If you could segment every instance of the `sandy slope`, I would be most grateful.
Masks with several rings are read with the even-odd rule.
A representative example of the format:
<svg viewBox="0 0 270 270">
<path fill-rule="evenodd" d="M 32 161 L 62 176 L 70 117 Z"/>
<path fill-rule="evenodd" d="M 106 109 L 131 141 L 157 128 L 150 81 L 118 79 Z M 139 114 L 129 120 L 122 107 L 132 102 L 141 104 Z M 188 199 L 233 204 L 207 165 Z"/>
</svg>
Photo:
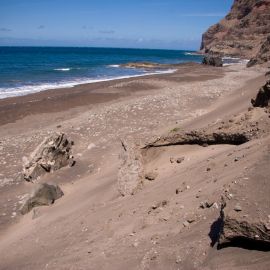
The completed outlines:
<svg viewBox="0 0 270 270">
<path fill-rule="evenodd" d="M 219 216 L 220 208 L 199 209 L 200 203 L 206 200 L 219 203 L 221 194 L 227 189 L 232 189 L 235 194 L 244 186 L 249 193 L 253 190 L 254 184 L 245 185 L 246 178 L 254 179 L 253 174 L 259 161 L 267 159 L 269 140 L 266 136 L 239 146 L 231 145 L 214 145 L 207 147 L 195 145 L 172 146 L 164 148 L 150 149 L 145 157 L 145 168 L 150 171 L 156 170 L 159 176 L 153 181 L 146 181 L 142 190 L 133 196 L 121 197 L 117 189 L 117 176 L 121 146 L 119 139 L 130 136 L 142 141 L 149 140 L 155 135 L 167 133 L 177 127 L 181 129 L 191 129 L 203 127 L 234 118 L 239 120 L 236 115 L 247 110 L 250 100 L 265 81 L 264 70 L 258 69 L 246 69 L 241 65 L 219 69 L 198 66 L 184 67 L 174 74 L 118 81 L 102 84 L 75 89 L 76 96 L 67 90 L 54 96 L 52 91 L 33 96 L 40 103 L 46 102 L 48 95 L 53 95 L 52 112 L 46 113 L 35 104 L 26 111 L 24 105 L 31 103 L 31 97 L 14 99 L 21 116 L 12 107 L 12 101 L 3 101 L 1 109 L 13 110 L 14 123 L 7 123 L 1 127 L 1 141 L 0 238 L 0 269 L 252 269 L 256 268 L 269 269 L 270 261 L 270 254 L 266 252 L 236 248 L 217 250 L 211 247 L 212 240 L 209 234 L 212 225 Z M 41 207 L 22 217 L 18 213 L 19 201 L 31 188 L 31 184 L 25 182 L 18 177 L 21 170 L 21 158 L 28 155 L 43 138 L 56 130 L 62 130 L 75 141 L 74 153 L 77 163 L 75 167 L 62 169 L 44 177 L 41 181 L 52 181 L 59 184 L 66 195 L 50 207 Z M 98 104 L 91 100 L 91 90 L 105 95 L 115 93 L 115 97 Z M 265 126 L 265 113 L 259 109 L 252 112 L 252 117 L 257 121 L 262 121 L 262 129 L 269 130 Z M 171 163 L 170 158 L 185 157 L 181 164 Z M 266 165 L 262 165 L 261 171 L 267 176 L 268 169 Z M 263 200 L 266 213 L 269 208 L 269 200 Z M 183 225 L 187 220 L 193 221 L 187 228 Z M 75 96 L 75 106 L 70 96 Z M 182 191 L 176 195 L 176 188 Z M 65 106 L 60 105 L 63 98 Z M 50 112 L 50 101 L 47 108 Z"/>
</svg>

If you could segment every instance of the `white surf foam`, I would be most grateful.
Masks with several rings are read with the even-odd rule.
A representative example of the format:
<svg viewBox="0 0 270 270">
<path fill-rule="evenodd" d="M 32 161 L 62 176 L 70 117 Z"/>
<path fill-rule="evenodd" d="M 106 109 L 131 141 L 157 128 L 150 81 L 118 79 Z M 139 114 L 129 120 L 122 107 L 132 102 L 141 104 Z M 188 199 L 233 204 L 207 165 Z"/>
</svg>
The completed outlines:
<svg viewBox="0 0 270 270">
<path fill-rule="evenodd" d="M 119 65 L 109 65 L 109 67 L 118 68 L 121 66 Z"/>
<path fill-rule="evenodd" d="M 142 74 L 134 75 L 130 75 L 114 77 L 95 79 L 77 79 L 75 80 L 56 83 L 47 83 L 39 85 L 34 85 L 22 86 L 11 88 L 0 88 L 0 99 L 17 96 L 22 96 L 27 94 L 40 92 L 45 90 L 54 89 L 67 88 L 71 88 L 77 85 L 92 83 L 110 81 L 114 80 L 131 78 L 147 76 L 159 74 L 168 74 L 173 73 L 177 70 L 175 69 L 168 69 L 170 70 L 165 70 L 146 73 Z"/>
<path fill-rule="evenodd" d="M 57 71 L 70 71 L 72 69 L 70 68 L 58 68 L 53 70 Z"/>
<path fill-rule="evenodd" d="M 184 55 L 198 56 L 202 55 L 201 54 L 194 52 L 185 52 Z"/>
<path fill-rule="evenodd" d="M 223 66 L 227 66 L 239 64 L 246 64 L 250 61 L 247 59 L 243 59 L 235 57 L 227 57 L 229 56 L 225 57 L 222 58 L 223 62 Z"/>
</svg>

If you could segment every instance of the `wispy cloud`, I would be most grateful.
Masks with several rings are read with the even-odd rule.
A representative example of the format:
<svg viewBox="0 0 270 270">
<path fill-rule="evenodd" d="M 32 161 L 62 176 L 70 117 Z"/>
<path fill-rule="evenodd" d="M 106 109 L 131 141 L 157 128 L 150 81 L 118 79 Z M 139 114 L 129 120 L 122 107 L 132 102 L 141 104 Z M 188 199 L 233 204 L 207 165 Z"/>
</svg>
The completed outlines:
<svg viewBox="0 0 270 270">
<path fill-rule="evenodd" d="M 94 28 L 91 26 L 83 25 L 81 28 L 84 30 L 92 30 Z"/>
<path fill-rule="evenodd" d="M 104 34 L 113 34 L 116 32 L 113 30 L 100 30 L 99 33 Z"/>
<path fill-rule="evenodd" d="M 179 14 L 180 17 L 223 17 L 227 15 L 224 13 L 192 13 L 188 14 L 188 13 L 186 14 Z"/>
<path fill-rule="evenodd" d="M 0 31 L 3 32 L 8 32 L 12 31 L 12 30 L 8 28 L 2 27 L 1 29 L 0 27 Z"/>
<path fill-rule="evenodd" d="M 46 27 L 44 25 L 40 25 L 36 28 L 39 29 L 44 29 Z"/>
</svg>

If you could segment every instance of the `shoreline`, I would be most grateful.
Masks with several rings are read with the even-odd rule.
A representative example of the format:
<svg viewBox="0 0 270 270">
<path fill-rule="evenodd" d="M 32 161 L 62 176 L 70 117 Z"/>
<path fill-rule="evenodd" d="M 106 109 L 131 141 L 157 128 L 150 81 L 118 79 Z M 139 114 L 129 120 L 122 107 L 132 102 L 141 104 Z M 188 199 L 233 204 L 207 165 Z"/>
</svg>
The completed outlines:
<svg viewBox="0 0 270 270">
<path fill-rule="evenodd" d="M 202 64 L 199 62 L 195 62 L 187 62 L 172 64 L 163 64 L 151 62 L 132 62 L 124 64 L 116 64 L 108 65 L 109 67 L 120 68 L 135 69 L 140 70 L 144 70 L 144 74 L 127 75 L 98 79 L 84 79 L 79 82 L 79 79 L 75 79 L 72 81 L 67 80 L 59 83 L 54 82 L 50 83 L 45 83 L 38 85 L 27 86 L 23 86 L 7 89 L 0 93 L 0 100 L 10 98 L 30 95 L 33 94 L 49 90 L 58 90 L 69 88 L 73 88 L 77 86 L 95 83 L 126 79 L 138 78 L 147 76 L 151 76 L 163 74 L 168 74 L 176 72 L 178 68 L 183 65 Z M 223 56 L 223 63 L 224 67 L 227 66 L 241 64 L 246 64 L 249 60 L 236 57 L 227 57 Z M 71 68 L 59 68 L 54 70 L 63 71 L 69 71 Z M 195 52 L 185 53 L 185 55 L 202 55 Z M 143 66 L 144 63 L 148 64 L 152 64 L 152 66 Z M 21 93 L 19 94 L 12 94 L 15 93 Z"/>
<path fill-rule="evenodd" d="M 66 258 L 75 259 L 73 247 L 83 252 L 78 253 L 78 263 L 84 268 L 91 263 L 97 270 L 104 261 L 95 250 L 102 250 L 114 255 L 105 259 L 110 265 L 119 259 L 114 253 L 116 245 L 126 252 L 134 253 L 133 234 L 148 245 L 142 252 L 147 253 L 152 247 L 148 232 L 156 232 L 166 239 L 169 233 L 171 239 L 166 247 L 171 248 L 176 234 L 180 243 L 187 232 L 192 238 L 192 245 L 197 246 L 198 235 L 193 231 L 181 227 L 186 217 L 183 213 L 204 213 L 205 219 L 197 220 L 203 247 L 199 246 L 200 255 L 209 248 L 209 225 L 219 216 L 219 209 L 199 210 L 199 201 L 206 199 L 217 201 L 223 186 L 231 183 L 230 170 L 225 169 L 224 163 L 238 167 L 241 160 L 237 163 L 231 160 L 240 155 L 238 151 L 247 146 L 220 145 L 205 147 L 190 145 L 153 149 L 150 162 L 146 164 L 146 172 L 158 169 L 159 176 L 153 181 L 147 181 L 142 189 L 135 196 L 123 197 L 118 193 L 117 180 L 121 150 L 121 140 L 131 138 L 137 141 L 145 142 L 149 139 L 164 134 L 171 134 L 176 128 L 184 131 L 196 128 L 207 128 L 214 123 L 227 123 L 235 115 L 248 110 L 251 100 L 265 80 L 263 69 L 248 69 L 241 65 L 219 68 L 193 64 L 182 66 L 174 73 L 90 84 L 55 91 L 50 90 L 30 95 L 0 100 L 0 196 L 0 248 L 2 255 L 7 248 L 12 251 L 0 259 L 5 268 L 24 269 L 36 269 L 36 265 L 45 265 L 49 261 L 55 264 L 53 269 L 69 268 Z M 65 195 L 49 207 L 40 207 L 25 216 L 20 215 L 20 206 L 35 184 L 29 183 L 22 179 L 22 161 L 29 156 L 41 142 L 56 132 L 64 132 L 74 143 L 72 154 L 76 161 L 75 167 L 66 167 L 42 177 L 38 182 L 58 183 Z M 170 203 L 164 207 L 164 211 L 149 213 L 149 206 L 164 199 Z M 189 184 L 190 188 L 179 195 L 175 193 L 178 187 Z M 171 157 L 178 158 L 185 156 L 183 164 L 171 163 Z M 40 243 L 46 243 L 46 253 L 43 245 L 33 245 L 37 238 Z M 138 265 L 140 258 L 135 258 L 134 268 Z M 93 246 L 85 241 L 94 239 Z M 119 243 L 119 237 L 126 240 Z M 60 260 L 54 260 L 55 253 Z M 203 197 L 198 200 L 196 193 Z M 111 246 L 107 247 L 110 236 Z M 34 252 L 40 256 L 30 256 Z M 182 204 L 186 208 L 178 208 Z M 211 167 L 210 172 L 205 169 Z"/>
<path fill-rule="evenodd" d="M 52 90 L 58 90 L 69 88 L 73 88 L 77 86 L 90 84 L 102 82 L 106 82 L 118 80 L 137 78 L 142 77 L 156 75 L 164 74 L 168 74 L 172 73 L 176 71 L 176 69 L 169 69 L 167 70 L 162 70 L 154 72 L 155 71 L 143 74 L 118 76 L 112 78 L 94 79 L 85 79 L 85 81 L 81 82 L 74 82 L 76 81 L 70 82 L 64 82 L 61 84 L 54 84 L 56 85 L 51 84 L 51 86 L 45 84 L 33 86 L 29 86 L 29 88 L 34 88 L 32 89 L 38 88 L 38 90 L 24 90 L 27 93 L 23 94 L 7 96 L 2 97 L 1 94 L 3 93 L 0 93 L 0 100 L 3 99 L 16 97 L 25 96 L 32 94 L 38 93 L 43 91 Z M 116 67 L 116 66 L 120 67 L 120 65 L 111 65 Z M 23 86 L 20 88 L 25 88 L 28 86 Z M 2 92 L 5 93 L 11 93 L 9 92 Z M 23 92 L 23 90 L 18 91 Z"/>
<path fill-rule="evenodd" d="M 183 82 L 190 82 L 196 80 L 207 80 L 213 78 L 213 75 L 209 74 L 205 74 L 198 77 L 197 79 L 192 77 L 184 77 L 186 73 L 190 73 L 193 69 L 199 71 L 207 70 L 207 68 L 198 63 L 183 63 L 173 72 L 167 73 L 144 75 L 134 77 L 89 83 L 82 84 L 64 88 L 50 89 L 34 93 L 30 93 L 26 95 L 9 97 L 0 99 L 0 126 L 5 124 L 12 123 L 19 119 L 31 114 L 63 111 L 72 108 L 108 102 L 121 97 L 132 94 L 132 92 L 140 92 L 144 90 L 148 90 L 157 88 L 150 85 L 144 85 L 134 86 L 133 89 L 120 90 L 111 90 L 110 88 L 115 84 L 128 83 L 130 82 L 144 80 L 148 81 L 165 78 L 164 79 L 176 76 Z M 208 69 L 213 71 L 213 74 L 222 74 L 223 70 L 216 70 L 213 68 L 208 68 Z"/>
</svg>

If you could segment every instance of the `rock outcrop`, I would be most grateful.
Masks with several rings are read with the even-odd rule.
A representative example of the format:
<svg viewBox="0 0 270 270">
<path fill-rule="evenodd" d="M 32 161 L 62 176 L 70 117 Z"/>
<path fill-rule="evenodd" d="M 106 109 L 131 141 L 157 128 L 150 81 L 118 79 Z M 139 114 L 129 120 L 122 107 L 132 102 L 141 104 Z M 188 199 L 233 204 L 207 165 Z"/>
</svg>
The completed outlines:
<svg viewBox="0 0 270 270">
<path fill-rule="evenodd" d="M 143 162 L 141 153 L 140 149 L 134 142 L 130 141 L 122 141 L 122 154 L 120 154 L 121 162 L 120 168 L 118 174 L 118 190 L 122 196 L 131 195 L 135 194 L 139 190 L 140 190 L 143 184 L 144 176 Z"/>
<path fill-rule="evenodd" d="M 270 80 L 268 80 L 264 86 L 260 89 L 255 99 L 252 99 L 251 102 L 254 107 L 267 107 L 269 106 L 270 94 Z"/>
<path fill-rule="evenodd" d="M 264 43 L 262 45 L 259 51 L 256 56 L 249 61 L 247 65 L 247 67 L 249 67 L 253 66 L 257 64 L 262 64 L 270 61 L 270 36 L 268 36 L 268 37 Z"/>
<path fill-rule="evenodd" d="M 42 175 L 46 173 L 54 171 L 59 169 L 68 165 L 72 166 L 74 163 L 73 157 L 71 152 L 72 148 L 73 142 L 68 140 L 66 135 L 62 133 L 56 133 L 42 142 L 30 156 L 30 160 L 25 163 L 23 170 L 23 176 L 26 181 L 33 181 Z"/>
<path fill-rule="evenodd" d="M 50 205 L 54 203 L 54 201 L 62 197 L 64 194 L 60 187 L 56 185 L 43 183 L 44 184 L 38 184 L 37 186 L 32 193 L 27 199 L 24 203 L 21 209 L 21 214 L 25 214 L 31 211 L 34 207 Z"/>
<path fill-rule="evenodd" d="M 219 56 L 209 55 L 207 55 L 203 58 L 202 63 L 202 64 L 207 65 L 218 67 L 222 67 L 223 65 L 222 58 Z"/>
<path fill-rule="evenodd" d="M 265 222 L 259 221 L 251 221 L 244 218 L 239 217 L 236 213 L 235 215 L 231 215 L 224 210 L 223 209 L 222 218 L 222 228 L 219 240 L 219 246 L 222 247 L 228 245 L 246 247 L 244 246 L 253 245 L 254 246 L 256 242 L 260 243 L 262 247 L 265 246 L 270 246 L 270 229 L 269 225 Z"/>
<path fill-rule="evenodd" d="M 204 146 L 216 144 L 226 144 L 239 145 L 247 142 L 251 139 L 249 135 L 244 133 L 238 132 L 235 133 L 231 132 L 217 132 L 209 133 L 202 131 L 198 131 L 194 131 L 186 132 L 182 132 L 158 138 L 158 139 L 146 145 L 145 148 L 166 146 L 175 145 L 196 144 Z"/>
<path fill-rule="evenodd" d="M 227 16 L 218 23 L 212 26 L 203 34 L 201 46 L 201 51 L 205 53 L 213 53 L 221 55 L 234 56 L 245 58 L 251 58 L 259 55 L 258 59 L 269 59 L 269 50 L 265 47 L 269 48 L 268 43 L 265 44 L 267 38 L 270 34 L 270 0 L 235 0 L 230 12 Z"/>
<path fill-rule="evenodd" d="M 158 64 L 160 63 L 144 62 L 129 62 L 131 63 L 122 64 L 121 67 L 130 68 L 140 68 L 147 69 L 160 68 L 168 65 Z"/>
</svg>

